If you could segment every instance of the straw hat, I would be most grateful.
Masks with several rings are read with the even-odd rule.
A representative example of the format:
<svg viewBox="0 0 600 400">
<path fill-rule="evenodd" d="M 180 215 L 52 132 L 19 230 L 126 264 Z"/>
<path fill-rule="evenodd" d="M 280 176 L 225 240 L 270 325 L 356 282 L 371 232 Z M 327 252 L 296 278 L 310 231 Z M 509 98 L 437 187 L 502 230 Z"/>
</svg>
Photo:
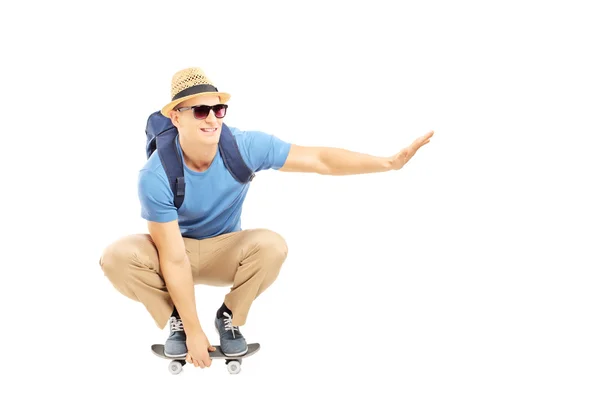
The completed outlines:
<svg viewBox="0 0 600 400">
<path fill-rule="evenodd" d="M 193 67 L 181 70 L 177 72 L 173 75 L 171 86 L 171 101 L 160 110 L 164 116 L 169 117 L 169 112 L 178 104 L 194 97 L 206 95 L 215 96 L 219 96 L 222 103 L 226 103 L 230 98 L 230 94 L 218 91 L 211 81 L 207 78 L 202 69 Z"/>
</svg>

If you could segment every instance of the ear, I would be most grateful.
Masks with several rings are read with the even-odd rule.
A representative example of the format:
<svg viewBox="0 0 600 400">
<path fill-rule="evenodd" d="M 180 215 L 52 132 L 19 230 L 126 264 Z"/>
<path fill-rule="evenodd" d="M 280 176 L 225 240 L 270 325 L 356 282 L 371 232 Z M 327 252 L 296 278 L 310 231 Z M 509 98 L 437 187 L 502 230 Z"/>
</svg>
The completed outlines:
<svg viewBox="0 0 600 400">
<path fill-rule="evenodd" d="M 170 118 L 173 125 L 179 129 L 180 126 L 179 121 L 179 115 L 176 111 L 172 110 L 169 113 Z"/>
</svg>

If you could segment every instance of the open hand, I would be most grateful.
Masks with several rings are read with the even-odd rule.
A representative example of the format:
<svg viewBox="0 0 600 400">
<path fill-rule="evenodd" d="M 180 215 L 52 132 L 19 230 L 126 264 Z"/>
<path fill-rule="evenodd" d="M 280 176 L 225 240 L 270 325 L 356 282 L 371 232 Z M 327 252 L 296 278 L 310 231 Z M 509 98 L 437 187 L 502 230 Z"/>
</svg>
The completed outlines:
<svg viewBox="0 0 600 400">
<path fill-rule="evenodd" d="M 428 143 L 433 135 L 435 131 L 431 131 L 426 134 L 418 138 L 409 146 L 403 149 L 398 153 L 391 157 L 391 166 L 392 170 L 399 170 L 412 158 L 419 148 Z"/>
</svg>

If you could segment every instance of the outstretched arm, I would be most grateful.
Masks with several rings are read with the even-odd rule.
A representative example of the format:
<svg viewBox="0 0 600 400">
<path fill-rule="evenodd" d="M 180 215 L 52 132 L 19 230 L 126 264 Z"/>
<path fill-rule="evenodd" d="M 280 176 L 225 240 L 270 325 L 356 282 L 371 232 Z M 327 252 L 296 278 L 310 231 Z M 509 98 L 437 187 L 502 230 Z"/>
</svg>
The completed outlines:
<svg viewBox="0 0 600 400">
<path fill-rule="evenodd" d="M 420 147 L 428 143 L 433 135 L 433 131 L 430 132 L 416 139 L 413 143 L 391 157 L 379 157 L 338 148 L 324 147 L 311 147 L 292 145 L 285 163 L 279 171 L 288 172 L 311 172 L 326 175 L 349 175 L 382 172 L 401 169 L 414 155 Z"/>
</svg>

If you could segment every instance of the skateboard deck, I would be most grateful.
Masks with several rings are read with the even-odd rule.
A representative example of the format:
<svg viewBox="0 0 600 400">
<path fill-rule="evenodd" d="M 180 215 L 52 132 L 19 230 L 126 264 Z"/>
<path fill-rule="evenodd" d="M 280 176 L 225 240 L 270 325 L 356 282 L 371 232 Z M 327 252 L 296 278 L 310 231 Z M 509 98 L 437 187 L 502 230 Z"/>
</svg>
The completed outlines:
<svg viewBox="0 0 600 400">
<path fill-rule="evenodd" d="M 228 356 L 224 354 L 219 346 L 213 346 L 216 350 L 208 353 L 211 359 L 224 359 L 228 370 L 232 375 L 241 372 L 241 367 L 242 359 L 251 356 L 260 350 L 260 343 L 249 343 L 247 352 L 245 354 L 238 356 Z M 178 374 L 182 371 L 182 367 L 186 364 L 186 356 L 174 357 L 168 356 L 164 354 L 164 344 L 153 344 L 151 347 L 152 352 L 157 356 L 164 359 L 172 360 L 169 366 L 169 371 L 173 374 Z"/>
</svg>

